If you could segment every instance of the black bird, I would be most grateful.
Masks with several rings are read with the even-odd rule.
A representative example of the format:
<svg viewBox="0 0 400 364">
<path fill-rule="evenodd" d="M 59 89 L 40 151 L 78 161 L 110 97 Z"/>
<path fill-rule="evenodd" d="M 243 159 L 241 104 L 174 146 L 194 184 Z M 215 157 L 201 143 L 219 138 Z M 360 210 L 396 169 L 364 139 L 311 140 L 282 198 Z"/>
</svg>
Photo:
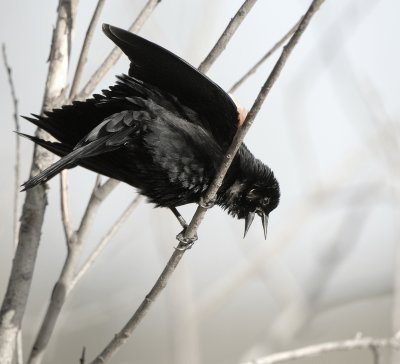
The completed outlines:
<svg viewBox="0 0 400 364">
<path fill-rule="evenodd" d="M 104 23 L 103 31 L 129 58 L 131 62 L 128 75 L 120 75 L 115 85 L 83 102 L 78 101 L 47 113 L 43 116 L 24 117 L 29 121 L 48 132 L 60 142 L 50 142 L 31 136 L 23 135 L 62 158 L 39 174 L 23 184 L 24 191 L 47 181 L 64 169 L 79 165 L 96 172 L 132 185 L 158 207 L 168 207 L 179 217 L 176 207 L 190 203 L 199 203 L 202 196 L 211 183 L 222 160 L 240 124 L 238 109 L 228 94 L 217 85 L 182 59 L 165 49 L 136 35 Z M 235 217 L 245 220 L 245 236 L 256 214 L 260 215 L 266 237 L 269 213 L 278 206 L 280 196 L 279 185 L 271 169 L 253 156 L 246 146 L 242 144 L 217 194 L 216 203 Z"/>
</svg>

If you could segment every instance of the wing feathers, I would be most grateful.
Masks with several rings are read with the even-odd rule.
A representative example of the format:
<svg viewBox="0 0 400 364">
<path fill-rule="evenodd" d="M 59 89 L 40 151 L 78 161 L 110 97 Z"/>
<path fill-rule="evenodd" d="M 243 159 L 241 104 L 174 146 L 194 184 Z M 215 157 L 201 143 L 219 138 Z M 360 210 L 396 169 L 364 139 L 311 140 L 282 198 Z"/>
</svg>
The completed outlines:
<svg viewBox="0 0 400 364">
<path fill-rule="evenodd" d="M 131 60 L 129 75 L 151 85 L 176 97 L 182 105 L 190 108 L 202 117 L 203 121 L 192 119 L 188 122 L 200 124 L 206 128 L 223 148 L 227 148 L 230 144 L 237 129 L 238 123 L 238 114 L 236 106 L 228 94 L 206 76 L 198 71 L 185 61 L 169 51 L 153 43 L 134 34 L 107 24 L 103 24 L 103 31 Z"/>
</svg>

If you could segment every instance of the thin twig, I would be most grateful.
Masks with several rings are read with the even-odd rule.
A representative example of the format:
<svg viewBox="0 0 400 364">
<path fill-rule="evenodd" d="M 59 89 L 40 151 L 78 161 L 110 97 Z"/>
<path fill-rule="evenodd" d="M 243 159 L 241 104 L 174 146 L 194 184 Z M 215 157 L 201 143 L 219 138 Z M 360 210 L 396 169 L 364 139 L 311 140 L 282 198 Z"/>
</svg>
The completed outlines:
<svg viewBox="0 0 400 364">
<path fill-rule="evenodd" d="M 88 27 L 80 55 L 71 87 L 69 95 L 69 100 L 71 101 L 75 98 L 85 64 L 87 61 L 87 57 L 92 40 L 95 30 L 103 8 L 106 0 L 98 0 L 98 2 L 90 22 Z"/>
<path fill-rule="evenodd" d="M 86 347 L 83 347 L 81 356 L 79 360 L 79 363 L 81 364 L 85 364 L 85 357 L 86 351 Z"/>
<path fill-rule="evenodd" d="M 78 99 L 84 99 L 88 97 L 93 91 L 97 85 L 100 81 L 111 68 L 118 60 L 123 52 L 118 47 L 114 47 L 98 69 L 96 70 L 82 90 L 76 97 Z M 144 7 L 136 19 L 130 27 L 129 31 L 136 33 L 141 29 L 144 24 L 161 0 L 149 0 Z"/>
<path fill-rule="evenodd" d="M 14 248 L 15 250 L 18 242 L 19 218 L 19 202 L 20 170 L 20 137 L 16 133 L 15 156 L 16 156 L 14 170 L 14 190 L 13 213 L 13 236 Z M 8 62 L 6 50 L 6 46 L 3 42 L 2 49 L 3 61 L 7 72 L 10 91 L 13 103 L 14 111 L 13 115 L 15 126 L 15 130 L 17 133 L 20 131 L 19 120 L 18 101 L 12 76 L 12 69 Z"/>
<path fill-rule="evenodd" d="M 340 351 L 372 349 L 373 348 L 377 350 L 384 348 L 391 348 L 396 350 L 400 350 L 400 343 L 398 335 L 390 338 L 383 338 L 379 339 L 367 337 L 360 337 L 358 335 L 353 339 L 341 341 L 328 342 L 309 346 L 299 349 L 277 353 L 273 354 L 244 363 L 245 364 L 273 364 L 295 360 L 303 358 L 318 356 L 329 352 Z"/>
<path fill-rule="evenodd" d="M 93 264 L 99 255 L 104 249 L 110 241 L 115 234 L 120 228 L 142 200 L 144 196 L 138 195 L 129 205 L 120 216 L 114 223 L 109 230 L 105 235 L 100 241 L 94 250 L 79 270 L 75 275 L 69 287 L 69 291 L 68 292 L 72 290 L 78 282 L 83 276 L 90 268 Z"/>
<path fill-rule="evenodd" d="M 228 92 L 230 93 L 234 93 L 252 74 L 254 74 L 261 65 L 284 44 L 289 37 L 294 33 L 301 21 L 301 18 L 280 40 L 276 42 L 270 50 L 257 62 L 230 88 Z"/>
<path fill-rule="evenodd" d="M 198 68 L 200 72 L 206 73 L 225 48 L 227 44 L 242 22 L 255 4 L 257 0 L 245 0 L 245 1 L 231 20 L 226 28 L 212 49 L 207 56 L 201 63 Z"/>
<path fill-rule="evenodd" d="M 280 57 L 256 99 L 242 126 L 237 132 L 229 149 L 216 175 L 212 184 L 206 192 L 204 199 L 205 204 L 208 204 L 215 199 L 216 194 L 229 167 L 245 135 L 252 124 L 255 118 L 271 88 L 277 79 L 290 54 L 309 23 L 312 17 L 317 11 L 324 0 L 314 0 L 307 11 L 293 36 L 284 48 Z M 114 337 L 98 356 L 93 360 L 92 364 L 101 364 L 108 360 L 128 339 L 131 334 L 149 310 L 152 304 L 166 285 L 183 255 L 185 251 L 185 244 L 180 242 L 154 285 L 133 315 L 124 326 Z M 202 220 L 206 212 L 205 208 L 199 205 L 188 227 L 183 234 L 183 238 L 189 241 L 193 239 Z"/>
<path fill-rule="evenodd" d="M 382 362 L 381 347 L 377 346 L 373 344 L 372 344 L 370 348 L 370 349 L 372 353 L 373 360 L 373 364 L 382 364 Z"/>
<path fill-rule="evenodd" d="M 45 210 L 47 203 L 47 187 L 43 185 L 27 191 L 22 211 L 19 233 L 19 240 L 12 266 L 9 282 L 0 313 L 0 357 L 3 364 L 11 364 L 17 336 L 23 318 L 32 280 L 41 233 Z M 66 85 L 71 37 L 78 0 L 60 0 L 58 5 L 56 27 L 54 31 L 51 46 L 49 69 L 47 77 L 42 110 L 57 106 L 55 104 Z M 39 173 L 51 165 L 53 154 L 37 146 L 34 149 L 34 154 L 31 169 L 31 176 Z M 37 135 L 46 138 L 46 133 L 38 131 Z"/>
</svg>

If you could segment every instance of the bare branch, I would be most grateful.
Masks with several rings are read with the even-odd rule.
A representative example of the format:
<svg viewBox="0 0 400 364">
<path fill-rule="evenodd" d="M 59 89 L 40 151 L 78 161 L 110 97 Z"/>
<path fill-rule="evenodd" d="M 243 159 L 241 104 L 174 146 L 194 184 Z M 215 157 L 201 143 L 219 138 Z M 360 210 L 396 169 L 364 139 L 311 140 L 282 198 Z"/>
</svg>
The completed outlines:
<svg viewBox="0 0 400 364">
<path fill-rule="evenodd" d="M 20 192 L 19 194 L 20 178 L 20 139 L 17 133 L 15 136 L 15 155 L 14 178 L 14 190 L 13 213 L 13 241 L 14 251 L 17 247 L 18 241 L 19 219 L 20 210 L 19 205 L 19 200 Z M 18 101 L 12 76 L 12 69 L 8 62 L 5 44 L 2 44 L 2 50 L 3 60 L 7 73 L 14 110 L 13 116 L 15 124 L 15 130 L 18 134 L 20 130 L 19 121 Z M 20 328 L 17 334 L 15 356 L 16 354 L 16 364 L 23 364 L 23 354 L 22 333 Z"/>
<path fill-rule="evenodd" d="M 66 259 L 60 275 L 53 289 L 52 295 L 40 328 L 29 357 L 28 364 L 38 364 L 42 362 L 43 358 L 51 336 L 53 332 L 58 318 L 67 296 L 71 290 L 70 287 L 75 275 L 75 270 L 79 262 L 82 248 L 82 244 L 87 233 L 91 225 L 101 203 L 112 191 L 118 182 L 112 179 L 107 180 L 104 184 L 100 185 L 100 180 L 98 176 L 96 183 L 80 225 L 79 229 L 71 234 L 67 240 L 67 244 L 68 250 Z"/>
<path fill-rule="evenodd" d="M 277 79 L 288 58 L 310 21 L 312 17 L 317 11 L 324 0 L 313 0 L 307 12 L 303 17 L 297 29 L 288 43 L 284 48 L 272 71 L 260 91 L 247 116 L 242 126 L 237 132 L 230 147 L 229 148 L 219 169 L 211 185 L 204 196 L 204 201 L 206 205 L 215 200 L 216 194 L 220 186 L 227 171 L 231 164 L 236 153 L 253 122 L 269 92 Z M 193 238 L 196 232 L 198 227 L 204 216 L 206 211 L 205 207 L 199 206 L 193 218 L 184 234 L 184 238 L 189 239 Z"/>
<path fill-rule="evenodd" d="M 4 364 L 11 364 L 17 333 L 20 328 L 26 305 L 31 283 L 41 234 L 41 230 L 47 201 L 46 185 L 42 185 L 27 191 L 22 213 L 19 234 L 19 240 L 6 293 L 0 313 L 0 356 Z M 58 15 L 52 42 L 48 75 L 43 103 L 43 109 L 56 106 L 54 103 L 66 85 L 71 37 L 76 7 L 78 0 L 60 0 L 57 11 Z M 52 160 L 52 154 L 39 147 L 35 147 L 30 176 L 35 175 L 49 166 Z M 47 137 L 45 132 L 37 132 L 42 137 Z"/>
<path fill-rule="evenodd" d="M 301 21 L 301 18 L 279 41 L 275 43 L 271 49 L 249 70 L 230 88 L 228 92 L 230 93 L 234 93 L 251 75 L 255 73 L 260 66 L 274 53 L 279 49 L 290 36 L 294 33 Z"/>
<path fill-rule="evenodd" d="M 118 60 L 123 52 L 118 47 L 114 47 L 106 58 L 101 65 L 90 78 L 86 85 L 84 87 L 82 91 L 78 94 L 77 99 L 84 99 L 88 97 L 93 91 L 97 85 L 100 81 L 110 69 Z M 144 7 L 136 19 L 130 27 L 129 31 L 136 33 L 141 29 L 144 24 L 161 0 L 149 0 Z"/>
<path fill-rule="evenodd" d="M 366 349 L 377 350 L 384 348 L 391 348 L 396 350 L 400 350 L 400 343 L 399 332 L 396 335 L 390 338 L 384 338 L 378 339 L 367 337 L 361 337 L 358 335 L 353 339 L 341 341 L 329 342 L 313 345 L 299 349 L 278 353 L 277 353 L 247 362 L 244 364 L 273 364 L 295 360 L 303 358 L 312 357 L 335 351 L 362 350 Z M 375 364 L 380 362 L 375 362 Z"/>
<path fill-rule="evenodd" d="M 114 223 L 104 237 L 100 241 L 95 249 L 88 258 L 77 273 L 75 275 L 71 283 L 70 284 L 68 293 L 73 289 L 78 282 L 83 276 L 92 266 L 99 255 L 108 244 L 112 238 L 143 199 L 144 196 L 138 195 L 129 205 L 120 216 Z"/>
<path fill-rule="evenodd" d="M 20 170 L 20 139 L 17 133 L 15 138 L 16 138 L 15 153 L 16 157 L 14 171 L 14 190 L 13 213 L 13 235 L 14 249 L 16 248 L 18 241 L 19 219 L 19 202 Z M 18 133 L 20 131 L 19 120 L 18 101 L 12 76 L 12 70 L 8 62 L 6 50 L 6 45 L 2 43 L 2 49 L 3 61 L 7 72 L 10 91 L 13 103 L 14 111 L 13 115 L 15 126 L 15 131 Z"/>
<path fill-rule="evenodd" d="M 69 100 L 71 101 L 75 98 L 82 74 L 84 66 L 87 61 L 87 57 L 88 53 L 92 40 L 95 29 L 101 14 L 103 8 L 106 0 L 98 0 L 98 2 L 88 27 L 80 55 L 71 87 L 69 95 Z"/>
<path fill-rule="evenodd" d="M 92 192 L 90 199 L 83 216 L 79 227 L 76 233 L 79 241 L 83 241 L 93 221 L 94 217 L 97 212 L 99 207 L 102 202 L 114 189 L 118 185 L 119 181 L 112 179 L 108 179 L 105 183 L 101 185 L 97 185 L 98 181 L 96 179 L 96 185 Z"/>
<path fill-rule="evenodd" d="M 60 190 L 61 210 L 61 214 L 65 237 L 67 242 L 69 242 L 72 236 L 73 232 L 69 203 L 68 184 L 67 176 L 68 174 L 67 170 L 63 170 L 60 175 Z"/>
<path fill-rule="evenodd" d="M 198 67 L 199 71 L 206 73 L 225 48 L 227 44 L 240 25 L 254 5 L 257 0 L 245 0 L 245 1 L 231 20 L 226 28 L 208 55 Z"/>
<path fill-rule="evenodd" d="M 206 192 L 204 199 L 205 205 L 208 205 L 213 201 L 225 175 L 237 151 L 243 140 L 245 135 L 252 124 L 255 118 L 271 88 L 277 79 L 291 52 L 297 43 L 313 16 L 317 11 L 324 0 L 313 0 L 308 10 L 304 16 L 296 31 L 288 43 L 284 48 L 280 57 L 256 99 L 242 126 L 237 132 L 229 149 L 216 175 L 212 184 Z M 149 310 L 151 305 L 166 286 L 168 281 L 182 257 L 185 251 L 185 244 L 181 241 L 175 250 L 161 274 L 152 288 L 133 315 L 124 326 L 114 337 L 104 349 L 92 362 L 92 364 L 101 364 L 108 360 L 128 339 L 131 334 Z M 183 234 L 183 239 L 187 241 L 193 239 L 202 220 L 207 210 L 207 209 L 199 205 L 189 225 Z"/>
<path fill-rule="evenodd" d="M 67 242 L 68 252 L 62 271 L 58 280 L 54 287 L 50 302 L 40 328 L 30 355 L 28 364 L 37 364 L 41 362 L 53 331 L 57 320 L 68 294 L 72 290 L 71 284 L 76 284 L 75 275 L 75 270 L 79 262 L 83 242 L 101 203 L 112 191 L 118 185 L 118 181 L 111 179 L 107 180 L 103 185 L 100 185 L 100 177 L 98 174 L 95 185 L 79 227 L 77 231 L 73 232 L 69 214 L 68 202 L 67 183 L 65 177 L 61 176 L 61 199 L 63 223 Z M 93 30 L 103 5 L 99 1 L 87 33 L 81 54 L 81 58 L 76 71 L 74 82 L 70 95 L 71 98 L 75 97 L 76 90 L 82 70 L 85 61 Z M 103 64 L 91 78 L 85 89 L 90 94 L 93 89 L 89 90 L 88 87 L 95 87 L 108 70 L 119 58 L 121 51 L 116 47 Z M 137 32 L 142 26 L 160 0 L 150 0 L 139 15 L 131 27 L 132 30 Z M 103 247 L 122 224 L 122 223 L 112 227 L 109 235 L 105 237 Z M 94 257 L 86 268 L 85 272 L 93 262 Z M 122 221 L 128 216 L 124 215 Z M 84 271 L 81 271 L 80 278 Z"/>
</svg>

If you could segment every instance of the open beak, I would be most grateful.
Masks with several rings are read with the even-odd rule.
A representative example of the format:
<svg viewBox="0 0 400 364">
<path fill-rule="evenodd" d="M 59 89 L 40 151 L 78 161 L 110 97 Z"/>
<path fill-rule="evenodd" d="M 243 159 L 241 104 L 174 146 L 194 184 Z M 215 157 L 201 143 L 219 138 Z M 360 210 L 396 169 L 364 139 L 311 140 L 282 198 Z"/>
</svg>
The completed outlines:
<svg viewBox="0 0 400 364">
<path fill-rule="evenodd" d="M 249 212 L 245 218 L 245 226 L 244 237 L 245 237 L 254 219 L 255 213 L 256 212 Z"/>
<path fill-rule="evenodd" d="M 264 237 L 266 241 L 267 235 L 267 231 L 269 215 L 268 215 L 264 213 L 263 212 L 261 218 L 262 220 L 262 224 L 264 233 Z"/>
<path fill-rule="evenodd" d="M 255 212 L 249 212 L 245 218 L 245 226 L 244 237 L 245 237 L 253 221 L 255 216 Z M 264 234 L 264 238 L 266 239 L 267 235 L 268 219 L 269 217 L 267 214 L 263 213 L 262 212 L 261 217 Z"/>
</svg>

